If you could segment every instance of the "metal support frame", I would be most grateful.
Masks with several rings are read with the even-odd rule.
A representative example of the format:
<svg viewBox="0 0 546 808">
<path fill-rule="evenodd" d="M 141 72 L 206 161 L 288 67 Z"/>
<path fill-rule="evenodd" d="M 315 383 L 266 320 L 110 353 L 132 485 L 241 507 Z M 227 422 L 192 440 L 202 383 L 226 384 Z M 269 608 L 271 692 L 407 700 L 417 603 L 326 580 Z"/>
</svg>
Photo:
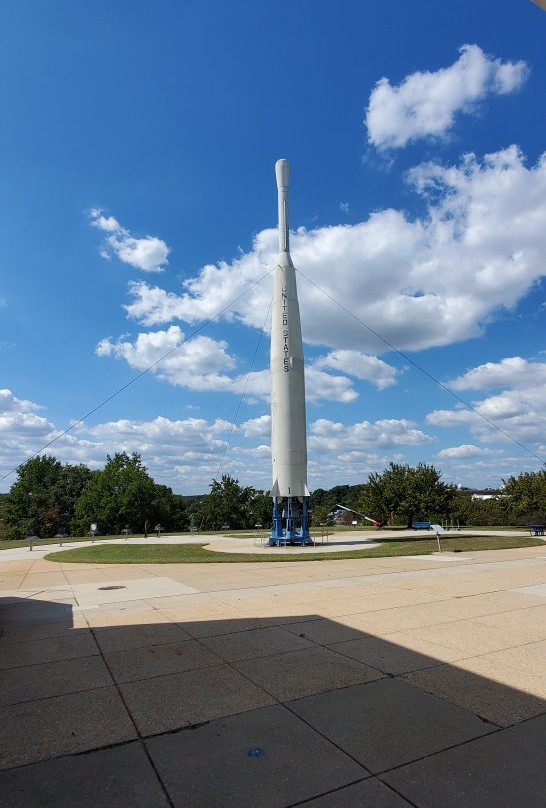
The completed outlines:
<svg viewBox="0 0 546 808">
<path fill-rule="evenodd" d="M 299 530 L 296 526 L 293 511 L 293 503 L 295 498 L 289 496 L 285 498 L 285 514 L 283 519 L 282 502 L 278 502 L 278 498 L 273 497 L 273 522 L 271 534 L 268 542 L 268 546 L 282 546 L 286 545 L 309 546 L 314 544 L 309 532 L 309 497 L 303 497 L 302 504 L 302 509 L 301 524 Z"/>
</svg>

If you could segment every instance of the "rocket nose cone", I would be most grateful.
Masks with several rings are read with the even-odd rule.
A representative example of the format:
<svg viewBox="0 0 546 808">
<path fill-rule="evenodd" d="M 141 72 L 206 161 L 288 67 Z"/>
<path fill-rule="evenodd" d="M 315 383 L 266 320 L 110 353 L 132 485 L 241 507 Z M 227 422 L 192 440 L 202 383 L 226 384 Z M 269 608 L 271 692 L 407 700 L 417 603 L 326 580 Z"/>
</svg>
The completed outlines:
<svg viewBox="0 0 546 808">
<path fill-rule="evenodd" d="M 289 162 L 285 159 L 281 159 L 276 162 L 275 167 L 276 179 L 278 188 L 283 187 L 289 187 Z"/>
</svg>

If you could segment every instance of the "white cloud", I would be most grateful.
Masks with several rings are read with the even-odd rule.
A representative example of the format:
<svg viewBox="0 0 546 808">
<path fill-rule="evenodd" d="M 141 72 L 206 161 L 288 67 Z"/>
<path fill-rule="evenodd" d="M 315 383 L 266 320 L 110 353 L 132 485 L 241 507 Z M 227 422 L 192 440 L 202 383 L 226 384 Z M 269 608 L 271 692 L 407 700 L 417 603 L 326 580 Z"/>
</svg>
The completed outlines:
<svg viewBox="0 0 546 808">
<path fill-rule="evenodd" d="M 377 389 L 381 390 L 396 383 L 397 370 L 382 360 L 355 350 L 337 350 L 314 361 L 313 368 L 329 368 L 341 371 L 357 378 L 371 382 Z"/>
<path fill-rule="evenodd" d="M 271 432 L 271 415 L 263 415 L 249 420 L 240 425 L 245 437 L 254 438 L 270 438 Z"/>
<path fill-rule="evenodd" d="M 160 360 L 162 356 L 171 351 L 170 355 L 161 361 L 153 370 L 159 377 L 174 385 L 178 385 L 201 391 L 229 389 L 233 381 L 223 371 L 235 367 L 235 359 L 227 353 L 227 342 L 217 341 L 205 336 L 197 336 L 183 343 L 184 334 L 179 327 L 174 325 L 163 331 L 140 333 L 133 342 L 122 339 L 116 341 L 106 338 L 100 341 L 96 349 L 97 356 L 112 356 L 125 359 L 130 366 L 139 370 L 144 370 Z"/>
<path fill-rule="evenodd" d="M 127 229 L 123 228 L 113 216 L 105 217 L 99 208 L 90 210 L 91 224 L 101 230 L 109 234 L 100 253 L 103 258 L 109 259 L 113 253 L 119 260 L 145 272 L 160 272 L 164 270 L 170 250 L 166 243 L 158 237 L 147 235 L 141 238 L 134 237 Z"/>
<path fill-rule="evenodd" d="M 253 250 L 230 262 L 221 261 L 218 265 L 204 265 L 198 276 L 184 281 L 185 292 L 180 296 L 167 292 L 159 287 L 151 287 L 144 281 L 131 283 L 129 289 L 134 301 L 126 307 L 129 316 L 148 326 L 158 325 L 177 319 L 192 323 L 212 318 L 228 307 L 223 316 L 228 321 L 235 318 L 261 328 L 271 302 L 272 286 L 259 285 L 253 288 L 250 294 L 243 294 L 270 269 L 275 267 L 278 245 L 277 230 L 267 229 L 257 234 L 254 239 Z M 241 296 L 230 308 L 229 303 Z"/>
<path fill-rule="evenodd" d="M 411 141 L 430 136 L 444 136 L 453 126 L 457 112 L 468 113 L 489 95 L 501 95 L 511 93 L 519 89 L 525 80 L 529 72 L 525 62 L 502 61 L 486 55 L 478 45 L 464 45 L 460 50 L 460 58 L 450 66 L 434 72 L 419 71 L 409 75 L 398 85 L 393 86 L 387 78 L 380 79 L 371 93 L 365 117 L 369 142 L 379 148 L 401 148 Z"/>
<path fill-rule="evenodd" d="M 28 400 L 22 400 L 15 397 L 10 389 L 0 389 L 0 413 L 13 412 L 27 413 L 36 410 L 43 409 L 43 407 Z"/>
<path fill-rule="evenodd" d="M 382 419 L 373 423 L 366 421 L 350 425 L 334 422 L 327 419 L 320 419 L 310 424 L 308 445 L 310 450 L 314 452 L 326 451 L 354 451 L 371 447 L 384 449 L 403 445 L 407 446 L 424 444 L 432 442 L 433 438 L 417 428 L 413 422 L 405 419 Z"/>
<path fill-rule="evenodd" d="M 47 419 L 34 413 L 16 412 L 4 412 L 0 414 L 0 434 L 4 434 L 8 436 L 32 436 L 48 438 L 53 426 Z"/>
<path fill-rule="evenodd" d="M 367 221 L 351 225 L 324 227 L 311 231 L 300 228 L 291 238 L 293 261 L 299 270 L 298 283 L 303 332 L 306 343 L 328 346 L 332 351 L 351 350 L 367 354 L 387 353 L 388 347 L 347 312 L 351 313 L 401 350 L 415 350 L 452 344 L 481 334 L 485 324 L 503 308 L 513 308 L 544 271 L 546 248 L 546 156 L 531 168 L 515 146 L 479 159 L 468 154 L 459 166 L 421 165 L 410 172 L 409 181 L 427 203 L 426 215 L 411 222 L 402 212 L 390 209 L 373 213 Z M 143 282 L 130 285 L 132 301 L 126 308 L 129 315 L 148 327 L 180 320 L 192 323 L 209 319 L 227 307 L 224 317 L 261 330 L 271 301 L 273 278 L 252 287 L 276 263 L 277 233 L 271 229 L 257 234 L 252 250 L 232 261 L 204 267 L 197 276 L 187 281 L 180 296 Z M 302 276 L 302 272 L 343 305 L 341 309 Z M 245 296 L 230 304 L 247 289 Z"/>
<path fill-rule="evenodd" d="M 438 452 L 436 456 L 439 458 L 468 458 L 481 457 L 491 455 L 497 455 L 498 451 L 493 450 L 471 444 L 463 444 L 459 446 L 444 448 Z"/>
<path fill-rule="evenodd" d="M 457 390 L 472 389 L 482 390 L 506 388 L 481 400 L 470 402 L 477 412 L 473 412 L 458 405 L 452 410 L 436 410 L 428 414 L 426 422 L 433 426 L 450 427 L 464 425 L 469 427 L 471 433 L 485 443 L 500 441 L 505 442 L 510 440 L 485 420 L 486 418 L 506 433 L 535 452 L 543 452 L 542 446 L 546 432 L 546 363 L 531 362 L 520 357 L 510 357 L 495 363 L 486 363 L 470 370 L 449 384 Z"/>
<path fill-rule="evenodd" d="M 123 358 L 131 367 L 140 370 L 150 369 L 160 378 L 171 384 L 202 392 L 229 392 L 268 399 L 270 395 L 270 374 L 268 369 L 230 376 L 227 371 L 235 369 L 236 361 L 227 351 L 228 346 L 225 341 L 217 341 L 205 336 L 196 336 L 184 343 L 184 334 L 178 326 L 170 326 L 166 331 L 141 332 L 133 342 L 120 338 L 114 342 L 110 337 L 100 340 L 96 348 L 96 355 L 103 357 Z M 344 376 L 329 374 L 310 365 L 306 370 L 306 397 L 308 401 L 325 400 L 348 402 L 355 400 L 358 396 L 352 385 L 351 380 Z M 160 358 L 169 353 L 165 359 Z"/>
<path fill-rule="evenodd" d="M 532 362 L 517 356 L 503 359 L 497 363 L 489 362 L 472 369 L 456 379 L 448 382 L 448 386 L 456 390 L 462 390 L 469 389 L 480 390 L 500 388 L 525 389 L 533 387 L 546 385 L 546 362 Z"/>
</svg>

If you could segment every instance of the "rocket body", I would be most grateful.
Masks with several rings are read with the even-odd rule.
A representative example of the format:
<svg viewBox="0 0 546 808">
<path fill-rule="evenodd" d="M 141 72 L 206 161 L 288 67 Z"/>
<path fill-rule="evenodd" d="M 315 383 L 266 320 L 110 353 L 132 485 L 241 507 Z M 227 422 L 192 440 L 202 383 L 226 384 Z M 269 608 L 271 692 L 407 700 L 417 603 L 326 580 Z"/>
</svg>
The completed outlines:
<svg viewBox="0 0 546 808">
<path fill-rule="evenodd" d="M 287 160 L 279 160 L 276 164 L 279 216 L 279 256 L 275 272 L 272 314 L 270 370 L 271 374 L 272 458 L 273 482 L 271 494 L 279 504 L 284 498 L 302 498 L 310 496 L 307 486 L 307 454 L 304 361 L 300 317 L 295 272 L 289 250 L 288 204 L 289 168 Z"/>
</svg>

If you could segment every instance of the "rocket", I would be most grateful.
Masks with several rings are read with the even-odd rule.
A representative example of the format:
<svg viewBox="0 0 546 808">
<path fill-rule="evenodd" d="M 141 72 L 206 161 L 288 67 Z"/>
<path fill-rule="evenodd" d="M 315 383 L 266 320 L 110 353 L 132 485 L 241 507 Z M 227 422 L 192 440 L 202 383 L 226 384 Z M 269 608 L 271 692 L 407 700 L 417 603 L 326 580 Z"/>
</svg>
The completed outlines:
<svg viewBox="0 0 546 808">
<path fill-rule="evenodd" d="M 272 315 L 270 364 L 272 435 L 271 439 L 273 482 L 271 492 L 273 499 L 273 527 L 270 544 L 286 543 L 309 544 L 307 509 L 309 493 L 307 485 L 307 456 L 304 360 L 301 327 L 295 272 L 289 249 L 288 199 L 289 181 L 289 165 L 286 159 L 277 160 L 275 168 L 278 196 L 279 246 L 278 262 L 275 270 Z"/>
</svg>

